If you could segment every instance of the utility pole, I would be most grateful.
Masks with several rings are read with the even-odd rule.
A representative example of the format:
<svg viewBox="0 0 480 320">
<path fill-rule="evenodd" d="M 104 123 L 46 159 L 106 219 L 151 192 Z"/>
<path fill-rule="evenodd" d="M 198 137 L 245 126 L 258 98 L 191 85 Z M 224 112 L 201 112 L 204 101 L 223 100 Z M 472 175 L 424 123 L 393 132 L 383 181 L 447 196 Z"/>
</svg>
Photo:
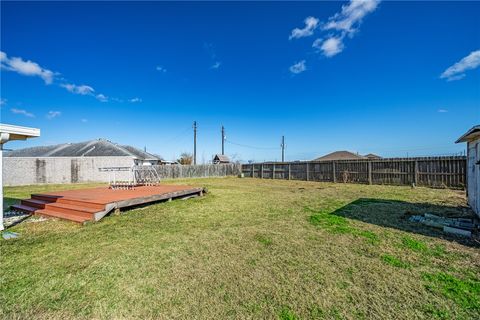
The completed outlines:
<svg viewBox="0 0 480 320">
<path fill-rule="evenodd" d="M 282 151 L 282 162 L 286 161 L 285 160 L 285 136 L 282 136 L 282 141 L 281 145 Z"/>
<path fill-rule="evenodd" d="M 194 145 L 193 160 L 193 164 L 196 165 L 196 149 L 197 145 L 196 147 L 197 141 L 196 143 L 197 137 L 197 123 L 195 120 L 193 124 L 194 134 Z"/>
<path fill-rule="evenodd" d="M 224 155 L 224 150 L 225 134 L 225 130 L 223 124 L 221 129 L 222 141 L 222 155 Z"/>
</svg>

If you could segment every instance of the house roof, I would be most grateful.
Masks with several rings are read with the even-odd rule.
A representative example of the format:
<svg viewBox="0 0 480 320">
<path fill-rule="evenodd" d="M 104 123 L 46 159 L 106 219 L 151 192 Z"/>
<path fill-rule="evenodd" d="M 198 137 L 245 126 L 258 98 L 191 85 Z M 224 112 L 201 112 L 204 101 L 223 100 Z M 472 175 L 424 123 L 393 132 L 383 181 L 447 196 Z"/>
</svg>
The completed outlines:
<svg viewBox="0 0 480 320">
<path fill-rule="evenodd" d="M 342 160 L 354 160 L 365 159 L 365 157 L 348 151 L 336 151 L 321 157 L 314 159 L 314 161 L 323 161 Z"/>
<path fill-rule="evenodd" d="M 370 159 L 380 159 L 383 158 L 375 154 L 371 153 L 366 155 L 363 157 Z"/>
<path fill-rule="evenodd" d="M 456 143 L 467 142 L 479 137 L 480 137 L 480 125 L 476 125 L 469 130 L 456 141 Z"/>
<path fill-rule="evenodd" d="M 86 156 L 90 157 L 109 156 L 128 156 L 135 159 L 146 160 L 160 160 L 160 158 L 131 146 L 123 146 L 104 139 L 99 139 L 76 143 L 68 143 L 49 146 L 42 146 L 15 150 L 5 153 L 5 157 L 81 157 Z"/>
<path fill-rule="evenodd" d="M 230 162 L 229 158 L 227 157 L 229 156 L 218 154 L 217 153 L 214 157 L 214 161 L 216 159 L 222 162 Z"/>
</svg>

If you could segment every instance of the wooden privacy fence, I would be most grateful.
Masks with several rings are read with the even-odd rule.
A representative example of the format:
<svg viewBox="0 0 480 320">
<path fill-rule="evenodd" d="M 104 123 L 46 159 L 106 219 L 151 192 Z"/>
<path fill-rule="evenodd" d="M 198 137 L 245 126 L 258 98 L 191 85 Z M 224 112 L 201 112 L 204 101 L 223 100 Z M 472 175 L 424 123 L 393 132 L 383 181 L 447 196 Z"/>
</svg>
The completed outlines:
<svg viewBox="0 0 480 320">
<path fill-rule="evenodd" d="M 246 177 L 252 177 L 270 179 L 278 179 L 335 182 L 371 184 L 410 185 L 445 188 L 464 189 L 466 185 L 466 157 L 462 156 L 449 157 L 403 158 L 391 158 L 368 160 L 312 161 L 304 162 L 260 163 L 242 165 L 242 171 Z"/>
<path fill-rule="evenodd" d="M 190 178 L 201 177 L 216 177 L 238 175 L 241 171 L 241 164 L 229 163 L 231 164 L 219 164 L 197 165 L 160 165 L 148 166 L 148 169 L 155 170 L 157 175 L 161 179 Z M 149 180 L 147 179 L 149 178 L 141 175 L 150 175 L 152 171 L 146 170 L 139 170 L 138 172 L 139 176 L 136 178 Z"/>
</svg>

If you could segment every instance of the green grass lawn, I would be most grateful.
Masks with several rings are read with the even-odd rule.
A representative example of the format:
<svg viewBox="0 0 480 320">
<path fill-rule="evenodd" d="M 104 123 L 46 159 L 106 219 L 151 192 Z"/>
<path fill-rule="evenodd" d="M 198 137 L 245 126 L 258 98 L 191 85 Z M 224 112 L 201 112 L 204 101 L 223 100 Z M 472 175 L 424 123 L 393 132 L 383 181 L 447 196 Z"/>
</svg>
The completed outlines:
<svg viewBox="0 0 480 320">
<path fill-rule="evenodd" d="M 201 198 L 160 203 L 130 210 L 119 216 L 106 217 L 102 221 L 84 226 L 62 221 L 51 220 L 37 223 L 24 222 L 10 229 L 21 234 L 19 239 L 1 241 L 1 277 L 0 318 L 62 318 L 106 318 L 221 319 L 225 318 L 288 319 L 426 319 L 439 318 L 478 319 L 480 315 L 480 248 L 474 244 L 445 238 L 440 232 L 408 222 L 408 215 L 429 212 L 451 216 L 464 214 L 460 207 L 465 205 L 465 193 L 459 191 L 401 187 L 251 179 L 219 178 L 170 181 L 165 183 L 183 183 L 208 187 L 209 193 Z M 82 187 L 83 185 L 6 187 L 6 196 L 10 204 L 34 192 Z"/>
</svg>

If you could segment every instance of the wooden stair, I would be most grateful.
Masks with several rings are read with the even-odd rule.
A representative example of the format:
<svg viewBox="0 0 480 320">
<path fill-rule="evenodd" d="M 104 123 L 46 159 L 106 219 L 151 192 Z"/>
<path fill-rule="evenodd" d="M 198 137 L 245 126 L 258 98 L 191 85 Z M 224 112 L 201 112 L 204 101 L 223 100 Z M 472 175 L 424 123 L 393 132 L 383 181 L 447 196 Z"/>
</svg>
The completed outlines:
<svg viewBox="0 0 480 320">
<path fill-rule="evenodd" d="M 25 212 L 27 213 L 68 220 L 80 223 L 84 223 L 88 221 L 95 221 L 95 214 L 106 210 L 106 206 L 102 204 L 93 203 L 76 199 L 70 199 L 62 197 L 38 194 L 32 194 L 31 199 L 21 200 L 20 204 L 10 206 L 13 210 Z"/>
</svg>

